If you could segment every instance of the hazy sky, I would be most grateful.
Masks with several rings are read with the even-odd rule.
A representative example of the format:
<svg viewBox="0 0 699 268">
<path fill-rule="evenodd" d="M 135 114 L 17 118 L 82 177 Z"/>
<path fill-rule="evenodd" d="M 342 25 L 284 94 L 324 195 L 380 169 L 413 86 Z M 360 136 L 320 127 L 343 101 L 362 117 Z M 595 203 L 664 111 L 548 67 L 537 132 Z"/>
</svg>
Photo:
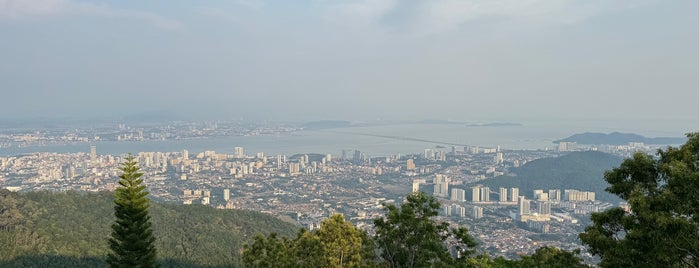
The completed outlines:
<svg viewBox="0 0 699 268">
<path fill-rule="evenodd" d="M 647 0 L 511 0 L 341 1 L 337 0 L 281 1 L 248 0 L 172 1 L 0 0 L 0 117 L 55 116 L 113 116 L 167 112 L 213 118 L 312 119 L 348 119 L 352 120 L 428 118 L 468 121 L 479 120 L 633 120 L 637 122 L 669 122 L 687 129 L 697 128 L 699 88 L 699 1 Z"/>
</svg>

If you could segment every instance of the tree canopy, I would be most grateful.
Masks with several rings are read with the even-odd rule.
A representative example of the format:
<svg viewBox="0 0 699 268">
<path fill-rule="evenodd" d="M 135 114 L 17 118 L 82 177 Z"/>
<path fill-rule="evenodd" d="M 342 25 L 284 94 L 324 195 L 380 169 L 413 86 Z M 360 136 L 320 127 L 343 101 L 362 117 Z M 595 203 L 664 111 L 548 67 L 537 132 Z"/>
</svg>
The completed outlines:
<svg viewBox="0 0 699 268">
<path fill-rule="evenodd" d="M 659 150 L 656 157 L 642 153 L 637 153 L 631 158 L 626 160 L 618 167 L 605 173 L 604 179 L 610 184 L 607 191 L 620 197 L 628 202 L 629 209 L 615 208 L 592 215 L 593 225 L 586 228 L 585 232 L 579 235 L 581 240 L 589 247 L 591 252 L 601 257 L 601 267 L 699 267 L 699 133 L 689 133 L 687 142 L 678 148 L 670 147 L 664 150 Z"/>
<path fill-rule="evenodd" d="M 399 207 L 391 204 L 385 206 L 387 215 L 374 221 L 376 230 L 375 241 L 380 251 L 381 258 L 390 267 L 419 267 L 442 266 L 453 264 L 455 260 L 452 256 L 450 249 L 454 249 L 461 258 L 465 258 L 472 253 L 472 248 L 476 246 L 475 240 L 470 236 L 464 227 L 451 229 L 447 222 L 437 222 L 432 219 L 438 215 L 440 205 L 438 201 L 423 192 L 416 192 L 407 196 L 406 201 Z M 453 248 L 447 247 L 447 242 L 453 243 Z"/>
<path fill-rule="evenodd" d="M 129 154 L 126 158 L 120 169 L 123 173 L 118 182 L 120 186 L 114 192 L 115 200 L 114 214 L 116 218 L 115 222 L 112 226 L 112 233 L 109 242 L 110 248 L 112 252 L 108 254 L 107 261 L 111 267 L 157 267 L 155 241 L 148 212 L 150 205 L 150 200 L 146 197 L 148 193 L 142 179 L 140 177 L 144 174 L 139 172 L 140 169 L 137 162 L 133 156 Z"/>
</svg>

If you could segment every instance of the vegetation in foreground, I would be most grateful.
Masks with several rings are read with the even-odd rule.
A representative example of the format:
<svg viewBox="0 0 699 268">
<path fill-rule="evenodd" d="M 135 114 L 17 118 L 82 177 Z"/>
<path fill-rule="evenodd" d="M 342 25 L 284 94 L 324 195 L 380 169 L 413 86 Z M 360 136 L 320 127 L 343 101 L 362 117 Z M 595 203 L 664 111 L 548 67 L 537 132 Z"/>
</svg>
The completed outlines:
<svg viewBox="0 0 699 268">
<path fill-rule="evenodd" d="M 600 267 L 699 267 L 699 133 L 687 134 L 689 140 L 679 148 L 670 148 L 658 151 L 658 158 L 640 152 L 605 174 L 605 179 L 610 185 L 607 190 L 628 202 L 630 209 L 614 208 L 598 213 L 594 213 L 591 217 L 593 225 L 586 228 L 585 232 L 579 235 L 580 239 L 589 246 L 591 252 L 601 257 Z"/>
</svg>

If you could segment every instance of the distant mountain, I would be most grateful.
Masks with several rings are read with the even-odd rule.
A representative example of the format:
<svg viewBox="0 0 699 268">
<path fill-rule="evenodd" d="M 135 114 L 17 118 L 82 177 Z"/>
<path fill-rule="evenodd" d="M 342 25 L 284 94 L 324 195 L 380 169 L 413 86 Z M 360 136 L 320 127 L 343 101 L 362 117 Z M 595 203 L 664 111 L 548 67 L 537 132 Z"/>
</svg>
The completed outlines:
<svg viewBox="0 0 699 268">
<path fill-rule="evenodd" d="M 113 197 L 111 192 L 91 193 L 66 192 L 62 193 L 48 192 L 13 193 L 6 190 L 0 190 L 0 267 L 106 267 L 105 256 L 109 252 L 107 240 L 111 232 L 111 225 L 114 221 L 113 210 Z M 220 210 L 200 205 L 180 205 L 153 203 L 150 211 L 159 259 L 162 267 L 239 267 L 239 257 L 243 244 L 249 242 L 255 233 L 268 234 L 274 231 L 289 238 L 296 234 L 297 227 L 271 216 L 256 212 L 239 210 Z"/>
<path fill-rule="evenodd" d="M 518 187 L 521 195 L 531 198 L 535 189 L 575 189 L 587 191 L 595 191 L 597 199 L 612 202 L 617 202 L 622 200 L 604 191 L 609 185 L 603 178 L 604 172 L 620 165 L 622 161 L 621 157 L 605 153 L 593 151 L 573 152 L 559 157 L 534 160 L 518 168 L 511 169 L 513 176 L 499 176 L 468 185 L 482 184 L 496 190 L 500 187 Z"/>
<path fill-rule="evenodd" d="M 581 134 L 575 134 L 569 137 L 559 140 L 554 141 L 554 143 L 567 142 L 575 142 L 579 144 L 596 145 L 627 145 L 631 142 L 641 142 L 646 144 L 659 145 L 673 145 L 685 143 L 687 139 L 684 137 L 663 137 L 649 138 L 636 134 L 615 132 L 607 134 L 586 132 Z"/>
</svg>

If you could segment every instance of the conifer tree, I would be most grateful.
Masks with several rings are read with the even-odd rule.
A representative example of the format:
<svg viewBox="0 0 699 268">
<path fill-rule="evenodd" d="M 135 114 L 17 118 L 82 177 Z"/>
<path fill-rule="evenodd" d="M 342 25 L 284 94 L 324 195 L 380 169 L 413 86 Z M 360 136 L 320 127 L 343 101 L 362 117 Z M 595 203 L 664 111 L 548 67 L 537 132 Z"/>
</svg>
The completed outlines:
<svg viewBox="0 0 699 268">
<path fill-rule="evenodd" d="M 142 179 L 140 177 L 144 174 L 139 172 L 139 168 L 136 161 L 130 153 L 126 158 L 120 169 L 123 173 L 118 182 L 121 185 L 115 191 L 115 209 L 114 213 L 116 220 L 112 227 L 112 232 L 109 244 L 112 252 L 108 255 L 107 260 L 110 267 L 157 267 L 156 258 L 155 239 L 152 232 L 150 217 L 148 213 L 150 202 L 147 197 L 148 193 Z"/>
</svg>

